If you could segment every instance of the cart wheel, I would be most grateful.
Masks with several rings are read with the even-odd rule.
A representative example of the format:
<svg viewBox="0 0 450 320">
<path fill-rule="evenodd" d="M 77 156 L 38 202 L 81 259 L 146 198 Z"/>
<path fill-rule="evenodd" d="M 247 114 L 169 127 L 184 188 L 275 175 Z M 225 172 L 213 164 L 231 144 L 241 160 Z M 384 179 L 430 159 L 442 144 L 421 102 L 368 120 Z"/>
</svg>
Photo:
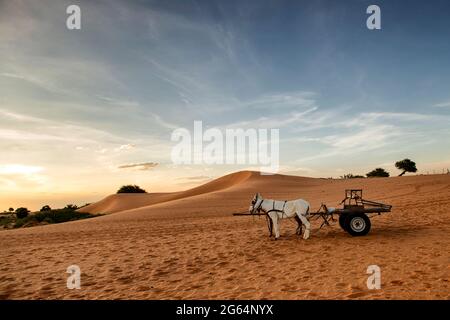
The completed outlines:
<svg viewBox="0 0 450 320">
<path fill-rule="evenodd" d="M 340 214 L 339 217 L 339 224 L 341 228 L 345 231 L 347 231 L 345 225 L 345 219 L 347 218 L 347 214 Z"/>
<path fill-rule="evenodd" d="M 371 223 L 369 218 L 363 213 L 355 213 L 353 214 L 349 214 L 344 221 L 345 230 L 351 235 L 354 236 L 362 236 L 367 235 L 370 230 L 371 226 Z"/>
</svg>

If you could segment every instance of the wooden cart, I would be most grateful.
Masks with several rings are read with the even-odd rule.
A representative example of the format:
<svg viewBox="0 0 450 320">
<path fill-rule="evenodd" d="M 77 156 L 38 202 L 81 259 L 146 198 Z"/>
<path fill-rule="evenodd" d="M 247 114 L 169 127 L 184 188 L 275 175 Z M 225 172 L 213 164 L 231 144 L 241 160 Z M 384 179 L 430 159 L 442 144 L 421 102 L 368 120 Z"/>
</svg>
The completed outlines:
<svg viewBox="0 0 450 320">
<path fill-rule="evenodd" d="M 330 221 L 336 221 L 333 216 L 337 214 L 340 227 L 351 235 L 354 236 L 363 236 L 369 233 L 371 226 L 370 217 L 386 212 L 390 212 L 392 207 L 393 206 L 363 199 L 362 193 L 362 189 L 347 189 L 345 192 L 345 198 L 340 202 L 344 206 L 341 208 L 329 208 L 324 204 L 322 204 L 318 211 L 309 214 L 313 217 L 322 218 L 323 222 L 320 228 L 321 228 L 325 225 L 330 225 Z"/>
</svg>

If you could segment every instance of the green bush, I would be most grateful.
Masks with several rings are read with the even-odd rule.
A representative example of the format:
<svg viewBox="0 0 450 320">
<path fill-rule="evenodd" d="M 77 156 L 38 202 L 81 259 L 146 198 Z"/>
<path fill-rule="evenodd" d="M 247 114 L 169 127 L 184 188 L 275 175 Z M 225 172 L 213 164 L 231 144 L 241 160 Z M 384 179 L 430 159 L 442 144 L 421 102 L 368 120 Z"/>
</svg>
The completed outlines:
<svg viewBox="0 0 450 320">
<path fill-rule="evenodd" d="M 27 217 L 30 211 L 26 208 L 24 207 L 20 207 L 15 210 L 16 217 L 19 219 L 21 219 Z"/>
<path fill-rule="evenodd" d="M 15 220 L 13 217 L 9 216 L 1 216 L 0 219 L 0 226 L 5 226 L 9 224 Z"/>
<path fill-rule="evenodd" d="M 69 221 L 73 221 L 82 219 L 91 218 L 100 215 L 95 215 L 88 213 L 77 212 L 73 209 L 63 208 L 65 209 L 53 209 L 49 211 L 44 211 L 16 220 L 14 227 L 19 228 L 23 226 L 33 225 L 33 222 L 39 223 L 44 222 L 51 224 L 56 223 L 60 223 Z"/>
<path fill-rule="evenodd" d="M 25 221 L 26 218 L 22 219 L 18 219 L 15 223 L 14 226 L 14 228 L 19 228 L 23 226 L 27 221 Z"/>
<path fill-rule="evenodd" d="M 117 191 L 118 195 L 120 193 L 147 193 L 145 190 L 136 185 L 124 185 Z"/>
<path fill-rule="evenodd" d="M 44 222 L 51 224 L 55 222 L 49 217 L 45 217 L 43 221 Z"/>
<path fill-rule="evenodd" d="M 368 178 L 369 177 L 389 177 L 389 173 L 384 169 L 382 168 L 377 168 L 366 174 Z"/>
<path fill-rule="evenodd" d="M 72 209 L 65 208 L 63 209 L 56 209 L 49 211 L 36 213 L 33 217 L 36 221 L 40 222 L 57 223 L 82 219 L 92 217 L 93 215 L 89 213 L 78 212 Z"/>
</svg>

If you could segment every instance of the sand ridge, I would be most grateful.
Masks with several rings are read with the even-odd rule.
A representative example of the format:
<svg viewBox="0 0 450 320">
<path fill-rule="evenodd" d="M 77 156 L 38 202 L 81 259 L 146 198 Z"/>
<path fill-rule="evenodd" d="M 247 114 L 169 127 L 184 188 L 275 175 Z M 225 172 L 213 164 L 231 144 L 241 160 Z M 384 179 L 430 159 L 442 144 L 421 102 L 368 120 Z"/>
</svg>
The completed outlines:
<svg viewBox="0 0 450 320">
<path fill-rule="evenodd" d="M 110 195 L 99 201 L 79 209 L 80 212 L 107 214 L 137 208 L 188 197 L 196 195 L 203 194 L 225 189 L 236 185 L 258 174 L 256 172 L 248 171 L 241 171 L 241 172 L 230 174 L 202 185 L 182 192 L 164 193 L 125 194 L 116 194 Z"/>
<path fill-rule="evenodd" d="M 4 299 L 38 298 L 89 299 L 173 299 L 177 298 L 210 299 L 377 299 L 449 299 L 450 248 L 450 175 L 412 176 L 372 179 L 332 180 L 277 175 L 263 176 L 251 171 L 226 177 L 187 191 L 182 195 L 168 201 L 161 193 L 159 202 L 138 201 L 131 207 L 116 199 L 115 209 L 125 208 L 108 215 L 88 220 L 0 232 L 0 247 L 2 251 L 0 281 L 0 297 Z M 268 237 L 264 218 L 234 217 L 230 213 L 247 208 L 253 193 L 260 192 L 267 198 L 283 199 L 304 198 L 316 209 L 324 202 L 331 206 L 338 205 L 346 188 L 363 188 L 366 199 L 385 202 L 394 206 L 393 212 L 372 218 L 372 229 L 368 236 L 355 238 L 342 231 L 338 225 L 318 230 L 319 222 L 313 221 L 312 237 L 306 241 L 295 235 L 295 224 L 288 221 L 282 221 L 280 241 L 272 241 Z M 82 290 L 67 290 L 65 269 L 72 264 L 80 265 Z M 382 290 L 368 290 L 366 269 L 371 263 L 380 266 L 382 273 Z"/>
</svg>

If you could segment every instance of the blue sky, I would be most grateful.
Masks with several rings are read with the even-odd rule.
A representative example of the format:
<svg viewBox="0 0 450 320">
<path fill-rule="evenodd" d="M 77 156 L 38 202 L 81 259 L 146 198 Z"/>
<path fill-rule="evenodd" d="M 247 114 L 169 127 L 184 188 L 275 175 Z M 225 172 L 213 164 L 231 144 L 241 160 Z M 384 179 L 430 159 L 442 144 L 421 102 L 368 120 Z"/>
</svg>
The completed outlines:
<svg viewBox="0 0 450 320">
<path fill-rule="evenodd" d="M 91 201 L 112 192 L 124 183 L 137 183 L 154 192 L 183 189 L 244 167 L 232 166 L 195 166 L 174 168 L 170 161 L 170 132 L 179 127 L 193 128 L 193 120 L 200 120 L 209 127 L 280 128 L 281 172 L 318 177 L 339 176 L 346 173 L 364 174 L 374 167 L 382 166 L 395 175 L 394 161 L 408 157 L 415 160 L 421 173 L 439 171 L 450 166 L 450 40 L 450 3 L 446 1 L 78 1 L 25 1 L 0 1 L 0 146 L 4 152 L 0 161 L 0 205 L 24 203 L 35 207 L 45 201 L 55 203 Z M 65 25 L 67 6 L 74 3 L 82 8 L 82 30 L 68 30 Z M 366 29 L 366 9 L 371 3 L 381 7 L 382 29 L 373 31 Z M 155 166 L 118 168 L 137 163 L 159 163 Z"/>
</svg>

